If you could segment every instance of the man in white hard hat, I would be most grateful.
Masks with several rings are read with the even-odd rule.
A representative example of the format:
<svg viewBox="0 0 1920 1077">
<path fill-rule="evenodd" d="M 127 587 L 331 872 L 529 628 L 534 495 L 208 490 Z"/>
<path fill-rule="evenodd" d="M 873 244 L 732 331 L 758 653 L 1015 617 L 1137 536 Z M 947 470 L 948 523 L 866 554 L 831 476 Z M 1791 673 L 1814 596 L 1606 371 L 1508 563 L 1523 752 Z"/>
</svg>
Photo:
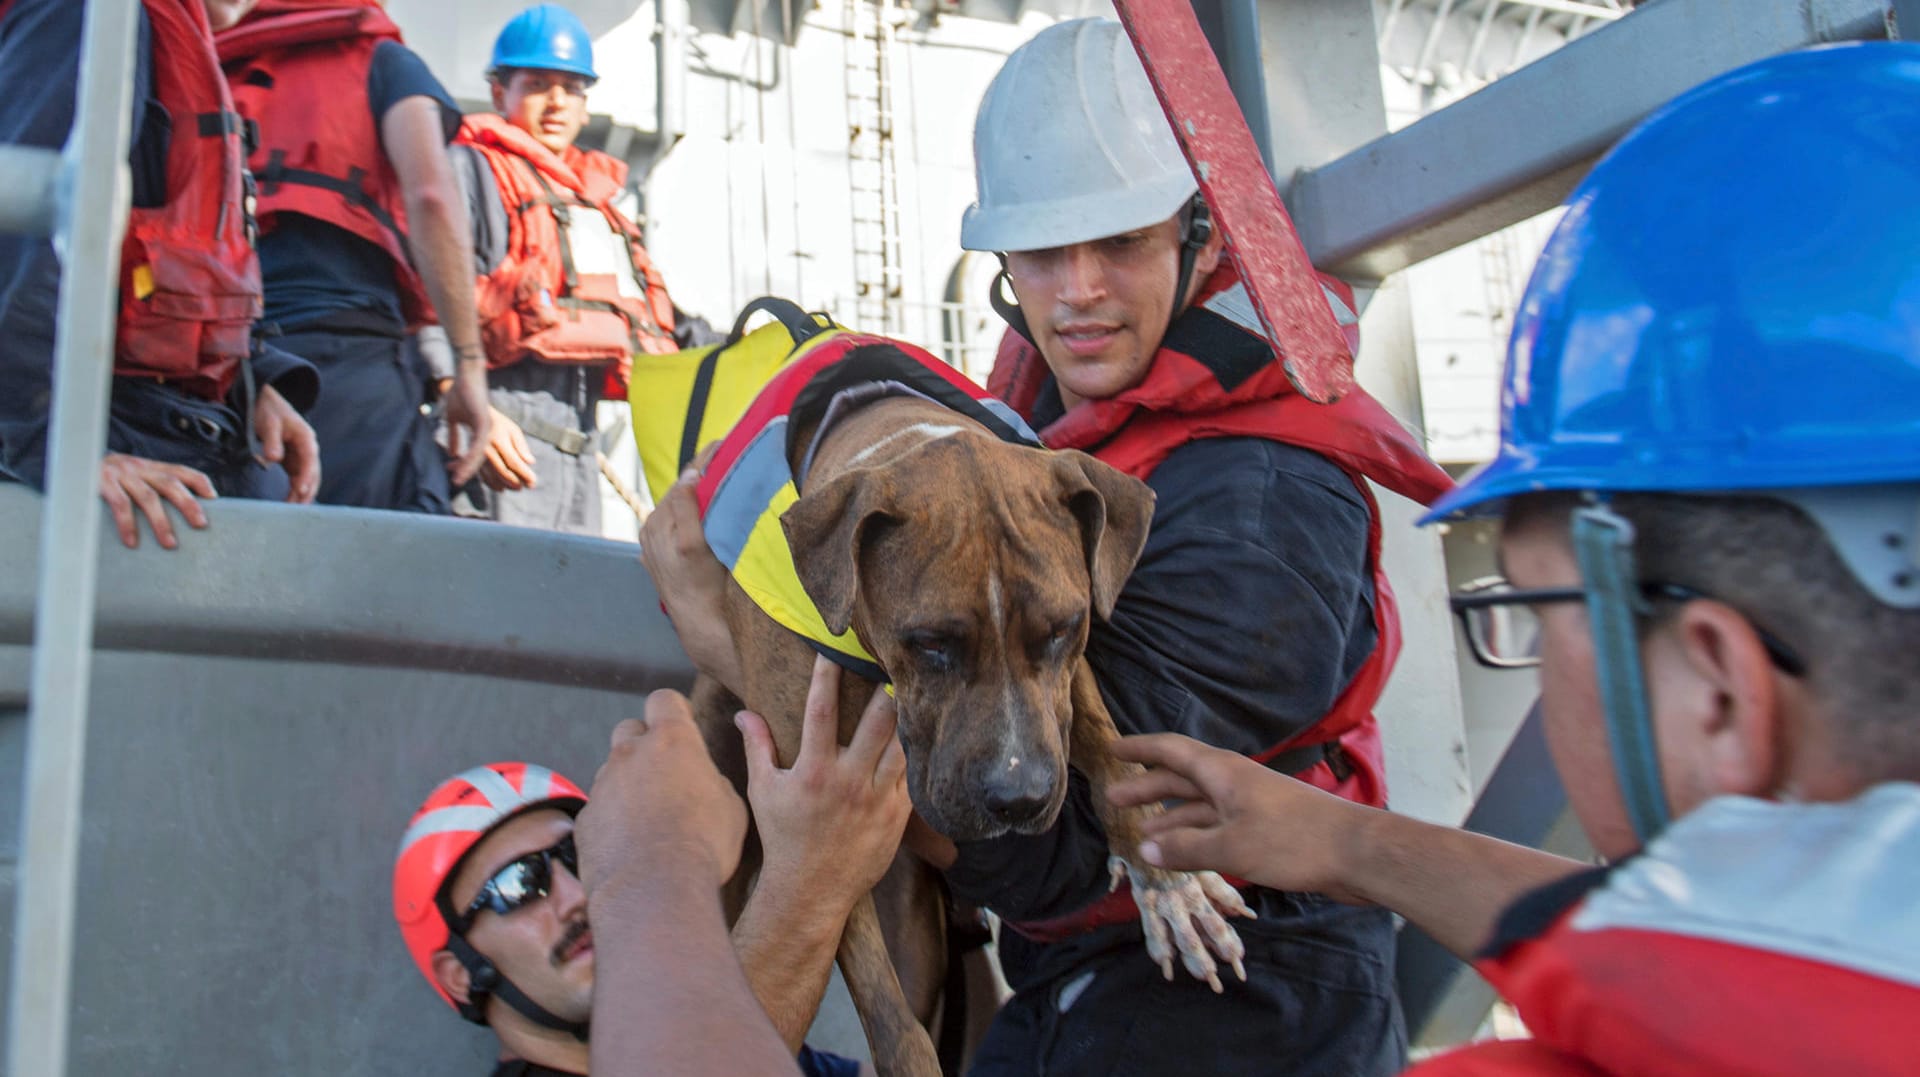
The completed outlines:
<svg viewBox="0 0 1920 1077">
<path fill-rule="evenodd" d="M 1088 19 L 1055 25 L 1015 52 L 987 90 L 974 128 L 978 199 L 964 214 L 962 245 L 1002 256 L 992 299 L 1010 325 L 989 384 L 1056 448 L 1079 448 L 1150 483 L 1157 495 L 1150 539 L 1109 623 L 1094 625 L 1086 652 L 1122 733 L 1181 732 L 1366 805 L 1386 803 L 1373 709 L 1397 649 L 1398 625 L 1378 560 L 1379 515 L 1365 480 L 1426 503 L 1450 485 L 1399 425 L 1362 392 L 1328 408 L 1295 396 L 1253 316 L 1191 173 L 1124 32 L 1112 20 Z M 1143 954 L 1140 919 L 1125 889 L 1109 898 L 1106 841 L 1079 779 L 1053 831 L 948 848 L 949 879 L 959 896 L 997 910 L 1008 923 L 999 952 L 1014 994 L 987 1035 L 975 1073 L 1110 1074 L 1122 1060 L 1158 1071 L 1366 1075 L 1398 1072 L 1406 1050 L 1392 976 L 1393 924 L 1383 911 L 1342 906 L 1319 895 L 1249 887 L 1244 896 L 1258 918 L 1235 922 L 1247 948 L 1246 979 L 1217 995 L 1200 979 L 1163 976 Z M 1350 292 L 1329 279 L 1327 297 L 1343 324 L 1353 325 Z"/>
</svg>

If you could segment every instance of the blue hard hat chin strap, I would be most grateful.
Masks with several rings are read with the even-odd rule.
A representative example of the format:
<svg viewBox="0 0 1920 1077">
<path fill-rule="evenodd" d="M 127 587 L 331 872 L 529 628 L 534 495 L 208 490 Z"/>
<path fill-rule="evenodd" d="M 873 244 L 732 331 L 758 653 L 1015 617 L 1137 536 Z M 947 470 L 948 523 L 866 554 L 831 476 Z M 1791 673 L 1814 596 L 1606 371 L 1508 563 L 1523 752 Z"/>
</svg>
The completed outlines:
<svg viewBox="0 0 1920 1077">
<path fill-rule="evenodd" d="M 1571 528 L 1572 542 L 1585 587 L 1598 682 L 1618 784 L 1631 825 L 1643 847 L 1653 840 L 1670 821 L 1642 666 L 1636 616 L 1646 610 L 1638 580 L 1633 551 L 1633 525 L 1600 501 L 1573 510 Z"/>
</svg>

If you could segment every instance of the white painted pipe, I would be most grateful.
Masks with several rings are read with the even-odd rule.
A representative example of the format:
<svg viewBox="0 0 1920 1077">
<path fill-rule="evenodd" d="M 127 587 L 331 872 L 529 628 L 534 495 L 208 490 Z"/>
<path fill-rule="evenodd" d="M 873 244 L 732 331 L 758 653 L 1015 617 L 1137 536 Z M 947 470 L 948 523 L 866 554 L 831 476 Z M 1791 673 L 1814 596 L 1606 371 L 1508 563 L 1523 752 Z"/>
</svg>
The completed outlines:
<svg viewBox="0 0 1920 1077">
<path fill-rule="evenodd" d="M 58 311 L 57 344 L 32 665 L 23 800 L 22 849 L 13 941 L 8 1047 L 9 1073 L 39 1077 L 63 1077 L 66 1072 L 80 820 L 102 505 L 97 490 L 106 429 L 116 317 L 113 297 L 132 184 L 127 163 L 138 0 L 90 0 L 87 6 L 75 122 L 56 185 L 66 192 L 56 229 L 65 261 Z"/>
</svg>

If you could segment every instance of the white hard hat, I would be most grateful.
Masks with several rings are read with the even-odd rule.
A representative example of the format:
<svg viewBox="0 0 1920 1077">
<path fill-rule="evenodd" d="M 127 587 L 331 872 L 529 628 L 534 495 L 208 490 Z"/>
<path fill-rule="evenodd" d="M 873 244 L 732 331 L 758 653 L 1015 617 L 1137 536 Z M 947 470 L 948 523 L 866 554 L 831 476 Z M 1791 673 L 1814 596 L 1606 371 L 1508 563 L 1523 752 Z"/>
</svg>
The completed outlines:
<svg viewBox="0 0 1920 1077">
<path fill-rule="evenodd" d="M 1121 234 L 1172 218 L 1194 195 L 1198 187 L 1138 58 L 1119 22 L 1092 17 L 1051 26 L 1011 54 L 986 91 L 975 120 L 974 151 L 978 200 L 963 213 L 960 244 L 970 250 L 1006 252 L 1052 248 Z"/>
</svg>

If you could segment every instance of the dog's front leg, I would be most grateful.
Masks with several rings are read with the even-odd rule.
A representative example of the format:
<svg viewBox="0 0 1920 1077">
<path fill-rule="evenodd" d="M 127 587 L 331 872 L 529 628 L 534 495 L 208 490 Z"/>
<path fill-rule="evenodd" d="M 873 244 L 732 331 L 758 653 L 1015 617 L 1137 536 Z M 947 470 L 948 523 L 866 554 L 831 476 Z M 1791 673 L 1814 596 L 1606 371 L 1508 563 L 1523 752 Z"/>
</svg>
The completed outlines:
<svg viewBox="0 0 1920 1077">
<path fill-rule="evenodd" d="M 928 1033 L 910 1008 L 888 952 L 872 894 L 861 897 L 853 908 L 838 947 L 837 960 L 869 1044 L 876 1072 L 882 1077 L 941 1077 L 941 1065 Z"/>
<path fill-rule="evenodd" d="M 1113 885 L 1128 879 L 1141 917 L 1149 955 L 1171 981 L 1175 952 L 1191 975 L 1207 981 L 1217 993 L 1222 990 L 1216 958 L 1230 965 L 1244 982 L 1244 945 L 1225 916 L 1254 916 L 1234 887 L 1212 871 L 1176 872 L 1148 865 L 1139 857 L 1142 821 L 1165 810 L 1158 804 L 1118 809 L 1107 799 L 1106 790 L 1116 781 L 1145 772 L 1141 766 L 1118 759 L 1111 749 L 1119 736 L 1085 659 L 1079 660 L 1072 683 L 1071 763 L 1089 779 L 1095 806 L 1108 837 Z"/>
</svg>

